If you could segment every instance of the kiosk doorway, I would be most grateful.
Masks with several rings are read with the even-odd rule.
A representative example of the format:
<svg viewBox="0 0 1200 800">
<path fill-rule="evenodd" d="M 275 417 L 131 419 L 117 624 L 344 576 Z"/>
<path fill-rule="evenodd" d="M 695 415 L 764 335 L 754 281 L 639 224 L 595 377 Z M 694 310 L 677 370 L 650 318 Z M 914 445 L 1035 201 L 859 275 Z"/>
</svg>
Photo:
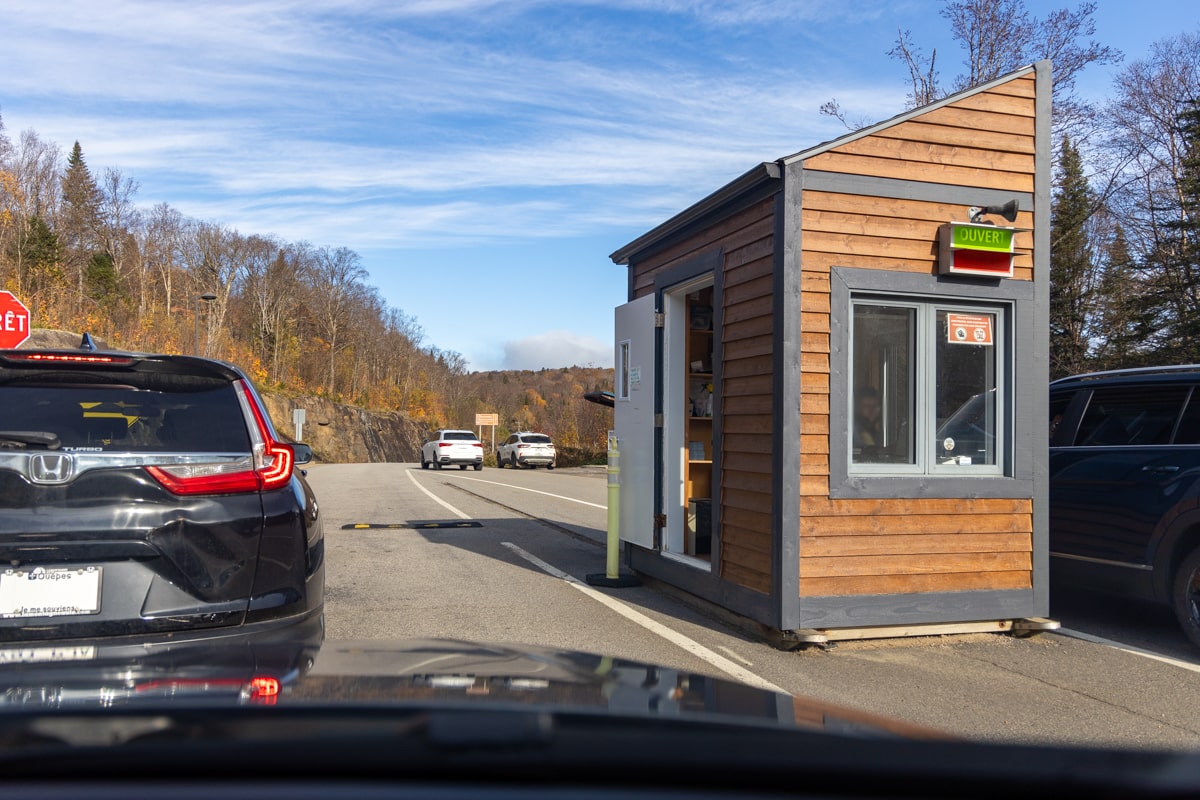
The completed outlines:
<svg viewBox="0 0 1200 800">
<path fill-rule="evenodd" d="M 714 369 L 714 281 L 712 273 L 663 291 L 664 328 L 663 463 L 663 505 L 666 522 L 661 541 L 662 551 L 698 568 L 711 569 L 714 474 L 714 418 L 719 405 L 718 389 Z"/>
</svg>

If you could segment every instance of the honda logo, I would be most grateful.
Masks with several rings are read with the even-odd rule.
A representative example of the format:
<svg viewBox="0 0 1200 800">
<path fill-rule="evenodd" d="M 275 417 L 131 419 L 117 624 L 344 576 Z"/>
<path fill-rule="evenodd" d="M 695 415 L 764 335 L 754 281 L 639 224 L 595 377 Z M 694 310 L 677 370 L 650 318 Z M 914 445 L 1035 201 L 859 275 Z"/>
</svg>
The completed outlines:
<svg viewBox="0 0 1200 800">
<path fill-rule="evenodd" d="M 72 456 L 67 454 L 47 453 L 37 453 L 30 457 L 29 467 L 30 477 L 33 482 L 41 484 L 60 484 L 68 482 L 73 476 L 74 470 L 74 461 Z"/>
</svg>

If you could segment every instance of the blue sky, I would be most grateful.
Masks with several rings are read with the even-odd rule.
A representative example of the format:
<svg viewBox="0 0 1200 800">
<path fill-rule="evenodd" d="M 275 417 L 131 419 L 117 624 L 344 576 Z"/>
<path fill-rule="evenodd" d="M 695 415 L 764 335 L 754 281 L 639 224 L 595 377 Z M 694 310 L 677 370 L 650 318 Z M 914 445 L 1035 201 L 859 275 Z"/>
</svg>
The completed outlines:
<svg viewBox="0 0 1200 800">
<path fill-rule="evenodd" d="M 111 166 L 140 183 L 139 204 L 168 203 L 187 215 L 256 233 L 355 249 L 386 302 L 418 318 L 429 344 L 463 353 L 472 369 L 611 366 L 613 307 L 625 301 L 625 270 L 607 259 L 610 253 L 761 161 L 776 159 L 845 133 L 839 122 L 818 114 L 820 104 L 836 96 L 852 120 L 878 121 L 904 110 L 906 68 L 886 55 L 902 26 L 927 50 L 937 46 L 941 77 L 949 83 L 963 58 L 950 42 L 940 0 L 751 0 L 723 3 L 706 0 L 529 1 L 443 0 L 65 2 L 0 0 L 0 114 L 11 139 L 27 128 L 67 149 L 78 139 L 94 175 Z M 1138 60 L 1156 40 L 1200 28 L 1194 0 L 1098 1 L 1096 39 Z M 1092 68 L 1077 84 L 1084 93 L 1104 97 L 1115 68 Z M 1027 2 L 1034 15 L 1077 3 Z"/>
</svg>

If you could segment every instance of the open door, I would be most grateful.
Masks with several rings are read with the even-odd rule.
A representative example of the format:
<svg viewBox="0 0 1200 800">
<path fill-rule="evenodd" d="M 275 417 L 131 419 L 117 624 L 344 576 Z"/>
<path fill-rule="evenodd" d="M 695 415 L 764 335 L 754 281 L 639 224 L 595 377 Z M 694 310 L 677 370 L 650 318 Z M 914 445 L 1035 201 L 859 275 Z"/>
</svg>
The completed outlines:
<svg viewBox="0 0 1200 800">
<path fill-rule="evenodd" d="M 619 531 L 621 540 L 649 549 L 654 548 L 655 420 L 656 355 L 655 350 L 654 295 L 650 294 L 615 308 L 616 347 L 615 352 L 614 422 L 620 456 L 619 491 Z"/>
</svg>

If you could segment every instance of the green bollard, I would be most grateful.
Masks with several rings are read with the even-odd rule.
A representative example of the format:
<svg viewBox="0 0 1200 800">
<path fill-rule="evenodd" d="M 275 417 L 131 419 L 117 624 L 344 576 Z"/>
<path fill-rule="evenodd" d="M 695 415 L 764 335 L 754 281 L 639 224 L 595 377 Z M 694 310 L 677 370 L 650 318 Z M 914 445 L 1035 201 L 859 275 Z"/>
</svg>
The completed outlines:
<svg viewBox="0 0 1200 800">
<path fill-rule="evenodd" d="M 593 574 L 586 575 L 586 582 L 591 585 L 613 587 L 626 587 L 639 585 L 640 581 L 633 575 L 620 575 L 619 565 L 620 553 L 619 520 L 620 487 L 619 478 L 619 457 L 618 440 L 614 431 L 608 432 L 607 492 L 607 512 L 606 571 L 605 575 Z"/>
</svg>

